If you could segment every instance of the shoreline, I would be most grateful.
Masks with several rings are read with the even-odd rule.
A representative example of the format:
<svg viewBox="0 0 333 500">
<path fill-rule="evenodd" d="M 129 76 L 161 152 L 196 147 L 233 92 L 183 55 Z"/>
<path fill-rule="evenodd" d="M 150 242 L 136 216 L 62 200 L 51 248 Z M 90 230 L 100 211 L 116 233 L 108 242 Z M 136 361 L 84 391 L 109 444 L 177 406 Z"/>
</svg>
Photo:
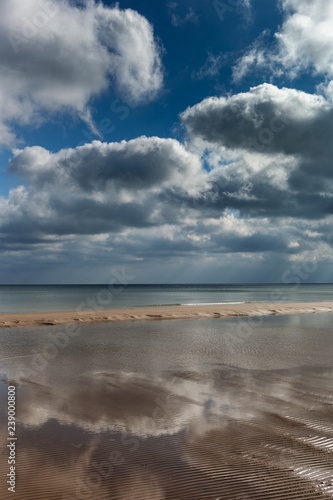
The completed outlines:
<svg viewBox="0 0 333 500">
<path fill-rule="evenodd" d="M 282 315 L 316 313 L 325 312 L 333 312 L 333 302 L 313 302 L 311 303 L 268 303 L 210 306 L 178 306 L 137 308 L 90 311 L 75 311 L 32 313 L 8 313 L 0 314 L 0 327 L 9 327 L 43 325 L 58 325 L 72 323 L 109 322 L 140 321 L 198 319 L 229 318 L 274 315 Z"/>
</svg>

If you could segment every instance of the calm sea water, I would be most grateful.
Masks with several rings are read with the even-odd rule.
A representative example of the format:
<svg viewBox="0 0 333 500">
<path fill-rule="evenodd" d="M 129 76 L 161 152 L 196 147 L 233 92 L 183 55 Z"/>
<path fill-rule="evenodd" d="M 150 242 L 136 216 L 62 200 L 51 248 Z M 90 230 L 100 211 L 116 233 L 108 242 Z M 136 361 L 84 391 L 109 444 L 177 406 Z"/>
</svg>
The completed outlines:
<svg viewBox="0 0 333 500">
<path fill-rule="evenodd" d="M 204 285 L 128 285 L 124 286 L 116 285 L 113 288 L 101 285 L 52 285 L 42 286 L 36 285 L 30 286 L 0 286 L 0 313 L 21 312 L 40 312 L 109 309 L 152 306 L 191 305 L 206 305 L 260 302 L 317 302 L 333 300 L 333 284 L 269 285 L 229 285 L 208 284 Z"/>
</svg>

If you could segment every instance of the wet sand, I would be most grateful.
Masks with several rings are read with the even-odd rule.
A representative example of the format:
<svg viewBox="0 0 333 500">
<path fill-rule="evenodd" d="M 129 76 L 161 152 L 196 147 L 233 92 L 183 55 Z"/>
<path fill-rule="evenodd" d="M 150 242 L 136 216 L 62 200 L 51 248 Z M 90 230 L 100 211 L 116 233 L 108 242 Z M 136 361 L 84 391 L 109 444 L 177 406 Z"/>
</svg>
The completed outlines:
<svg viewBox="0 0 333 500">
<path fill-rule="evenodd" d="M 52 325 L 72 323 L 109 322 L 164 320 L 195 319 L 222 318 L 297 314 L 328 312 L 333 312 L 333 302 L 321 302 L 319 303 L 258 303 L 230 305 L 206 306 L 162 307 L 127 309 L 118 309 L 91 311 L 50 312 L 42 313 L 30 313 L 0 314 L 0 327 L 12 327 L 34 325 Z"/>
<path fill-rule="evenodd" d="M 60 326 L 1 329 L 0 362 L 2 381 L 0 385 L 1 410 L 0 419 L 0 499 L 28 500 L 256 500 L 333 499 L 333 341 L 331 313 L 310 315 L 266 316 L 255 318 L 255 328 L 248 330 L 241 328 L 249 322 L 246 318 L 198 321 L 98 323 L 82 324 L 79 335 L 62 345 L 64 328 Z M 15 494 L 8 492 L 5 485 L 7 470 L 7 429 L 4 403 L 8 384 L 17 386 L 17 481 Z M 36 354 L 44 358 L 44 363 L 36 362 Z"/>
</svg>

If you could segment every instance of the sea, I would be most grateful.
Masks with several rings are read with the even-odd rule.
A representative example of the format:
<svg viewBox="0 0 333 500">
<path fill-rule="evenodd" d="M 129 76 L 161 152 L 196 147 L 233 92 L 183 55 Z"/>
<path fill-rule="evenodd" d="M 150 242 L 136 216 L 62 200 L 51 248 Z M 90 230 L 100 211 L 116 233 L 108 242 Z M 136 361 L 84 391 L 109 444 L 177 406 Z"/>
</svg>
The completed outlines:
<svg viewBox="0 0 333 500">
<path fill-rule="evenodd" d="M 167 284 L 141 284 L 87 285 L 10 285 L 0 286 L 0 313 L 17 313 L 117 309 L 166 306 L 195 306 L 232 304 L 259 303 L 326 302 L 333 301 L 333 284 L 303 284 L 179 284 L 175 285 Z"/>
</svg>

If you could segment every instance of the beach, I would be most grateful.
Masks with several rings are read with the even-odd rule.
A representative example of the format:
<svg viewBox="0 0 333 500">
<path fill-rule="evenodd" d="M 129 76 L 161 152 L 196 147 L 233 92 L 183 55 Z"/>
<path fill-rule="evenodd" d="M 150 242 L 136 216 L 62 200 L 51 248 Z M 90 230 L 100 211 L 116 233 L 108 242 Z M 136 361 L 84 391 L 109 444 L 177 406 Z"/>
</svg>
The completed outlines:
<svg viewBox="0 0 333 500">
<path fill-rule="evenodd" d="M 224 310 L 239 316 L 167 321 L 123 321 L 104 321 L 79 322 L 74 336 L 65 336 L 64 325 L 24 326 L 1 329 L 0 363 L 1 367 L 1 499 L 13 498 L 4 481 L 8 470 L 7 428 L 4 411 L 8 385 L 16 387 L 17 399 L 16 498 L 20 500 L 77 500 L 81 499 L 148 500 L 172 500 L 327 499 L 333 497 L 333 425 L 332 362 L 333 356 L 332 313 L 300 314 L 294 313 L 331 310 L 332 305 L 290 305 L 274 310 L 249 307 Z M 209 311 L 194 310 L 193 314 L 214 314 Z M 241 313 L 263 315 L 241 317 Z M 64 315 L 63 322 L 72 317 Z"/>
<path fill-rule="evenodd" d="M 71 323 L 111 322 L 134 321 L 196 319 L 221 318 L 244 317 L 274 315 L 300 314 L 329 312 L 333 312 L 333 302 L 310 303 L 275 303 L 245 304 L 235 304 L 206 306 L 185 306 L 181 307 L 177 306 L 142 308 L 101 310 L 89 311 L 67 311 L 61 312 L 57 311 L 38 313 L 22 313 L 0 314 L 0 327 L 8 327 L 38 325 L 53 325 Z"/>
<path fill-rule="evenodd" d="M 86 0 L 0 0 L 0 489 L 0 500 L 295 500 L 333 500 L 333 34 L 333 0 L 220 1 Z"/>
</svg>

